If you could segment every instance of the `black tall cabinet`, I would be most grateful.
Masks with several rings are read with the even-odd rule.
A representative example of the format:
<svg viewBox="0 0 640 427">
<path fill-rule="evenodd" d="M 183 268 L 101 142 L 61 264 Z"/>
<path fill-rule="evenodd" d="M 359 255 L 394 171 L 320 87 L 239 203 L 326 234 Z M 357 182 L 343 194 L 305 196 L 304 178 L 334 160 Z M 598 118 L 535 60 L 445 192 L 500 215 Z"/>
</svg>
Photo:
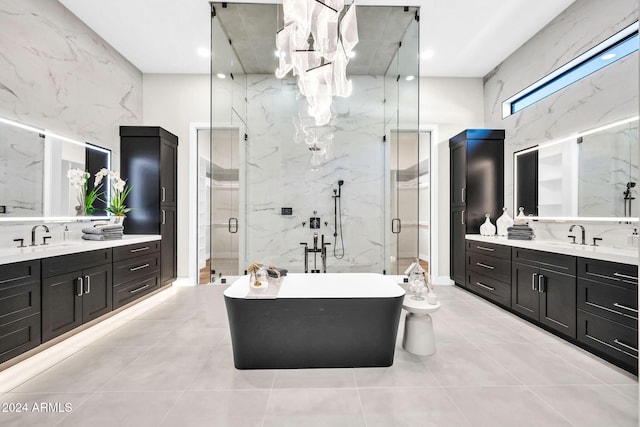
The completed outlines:
<svg viewBox="0 0 640 427">
<path fill-rule="evenodd" d="M 120 130 L 121 144 L 121 166 L 122 176 L 132 188 L 126 204 L 133 208 L 127 215 L 125 226 L 125 234 L 162 234 L 161 250 L 160 254 L 161 260 L 160 272 L 162 285 L 168 285 L 177 278 L 177 159 L 178 137 L 160 127 L 136 126 L 121 126 Z"/>
<path fill-rule="evenodd" d="M 465 234 L 478 234 L 480 226 L 485 220 L 485 214 L 489 213 L 494 226 L 497 217 L 501 215 L 504 204 L 504 130 L 476 129 L 467 129 L 450 139 L 450 275 L 458 286 L 465 286 Z"/>
</svg>

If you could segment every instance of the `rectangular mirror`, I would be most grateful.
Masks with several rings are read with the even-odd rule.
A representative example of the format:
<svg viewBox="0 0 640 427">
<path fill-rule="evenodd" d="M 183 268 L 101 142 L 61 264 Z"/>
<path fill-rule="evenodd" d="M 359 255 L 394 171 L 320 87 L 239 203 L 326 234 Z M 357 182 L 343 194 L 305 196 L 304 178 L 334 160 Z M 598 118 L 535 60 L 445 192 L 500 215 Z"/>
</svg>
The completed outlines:
<svg viewBox="0 0 640 427">
<path fill-rule="evenodd" d="M 54 134 L 46 130 L 6 119 L 0 117 L 0 220 L 11 220 L 21 218 L 81 217 L 84 213 L 78 209 L 80 192 L 72 185 L 67 175 L 68 170 L 76 168 L 90 173 L 87 191 L 91 191 L 95 173 L 102 168 L 111 169 L 111 151 L 91 144 L 80 142 Z M 104 200 L 93 203 L 96 209 L 92 216 L 106 216 Z"/>
<path fill-rule="evenodd" d="M 610 219 L 638 220 L 637 184 L 638 180 L 638 116 L 624 120 L 514 153 L 514 212 L 518 213 L 521 206 L 524 210 L 525 215 L 548 219 L 574 217 L 597 219 Z"/>
</svg>

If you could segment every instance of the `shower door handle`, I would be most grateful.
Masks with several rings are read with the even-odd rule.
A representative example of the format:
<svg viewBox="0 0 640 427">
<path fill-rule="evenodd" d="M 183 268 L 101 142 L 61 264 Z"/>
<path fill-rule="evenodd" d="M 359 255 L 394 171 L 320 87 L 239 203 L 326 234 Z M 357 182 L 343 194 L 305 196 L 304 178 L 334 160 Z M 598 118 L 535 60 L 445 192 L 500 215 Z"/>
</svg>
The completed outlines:
<svg viewBox="0 0 640 427">
<path fill-rule="evenodd" d="M 395 234 L 399 234 L 401 231 L 401 220 L 398 218 L 394 218 L 396 219 L 392 219 L 392 233 Z"/>
<path fill-rule="evenodd" d="M 233 218 L 229 218 L 228 223 L 228 232 L 234 234 L 238 232 L 238 220 L 239 219 L 231 217 Z"/>
</svg>

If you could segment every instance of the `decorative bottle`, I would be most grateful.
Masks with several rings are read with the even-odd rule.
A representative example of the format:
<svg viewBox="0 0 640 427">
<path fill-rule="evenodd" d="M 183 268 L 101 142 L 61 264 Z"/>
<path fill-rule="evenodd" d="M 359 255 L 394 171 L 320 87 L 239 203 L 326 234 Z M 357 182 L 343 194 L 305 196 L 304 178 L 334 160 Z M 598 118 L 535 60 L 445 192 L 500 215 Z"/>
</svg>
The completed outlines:
<svg viewBox="0 0 640 427">
<path fill-rule="evenodd" d="M 508 232 L 508 228 L 514 226 L 514 220 L 508 215 L 506 207 L 503 207 L 503 214 L 498 218 L 496 222 L 497 230 L 497 234 L 500 236 L 507 236 Z"/>
<path fill-rule="evenodd" d="M 480 227 L 480 234 L 484 236 L 494 236 L 496 232 L 496 226 L 491 223 L 489 214 L 485 214 L 486 219 L 485 221 Z"/>
<path fill-rule="evenodd" d="M 521 207 L 519 208 L 519 212 L 514 221 L 514 224 L 519 225 L 527 225 L 528 223 L 527 218 L 524 213 L 524 209 L 525 208 Z"/>
</svg>

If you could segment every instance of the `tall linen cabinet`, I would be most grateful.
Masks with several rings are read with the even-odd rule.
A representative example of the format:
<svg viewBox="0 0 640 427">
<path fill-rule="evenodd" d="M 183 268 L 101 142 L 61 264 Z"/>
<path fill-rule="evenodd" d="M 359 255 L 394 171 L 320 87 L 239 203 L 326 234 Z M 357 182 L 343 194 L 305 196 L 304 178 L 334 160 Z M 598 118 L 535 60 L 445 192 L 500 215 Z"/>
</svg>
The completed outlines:
<svg viewBox="0 0 640 427">
<path fill-rule="evenodd" d="M 121 126 L 120 130 L 121 146 L 121 175 L 132 189 L 127 200 L 127 205 L 132 208 L 125 221 L 125 234 L 160 234 L 162 238 L 160 255 L 161 259 L 160 273 L 162 286 L 172 283 L 177 278 L 177 159 L 178 137 L 160 127 L 140 126 Z"/>
<path fill-rule="evenodd" d="M 450 155 L 450 276 L 457 285 L 465 286 L 466 254 L 465 234 L 479 234 L 480 225 L 485 222 L 485 214 L 490 214 L 491 221 L 495 225 L 504 205 L 504 130 L 478 129 L 468 129 L 449 139 Z"/>
</svg>

